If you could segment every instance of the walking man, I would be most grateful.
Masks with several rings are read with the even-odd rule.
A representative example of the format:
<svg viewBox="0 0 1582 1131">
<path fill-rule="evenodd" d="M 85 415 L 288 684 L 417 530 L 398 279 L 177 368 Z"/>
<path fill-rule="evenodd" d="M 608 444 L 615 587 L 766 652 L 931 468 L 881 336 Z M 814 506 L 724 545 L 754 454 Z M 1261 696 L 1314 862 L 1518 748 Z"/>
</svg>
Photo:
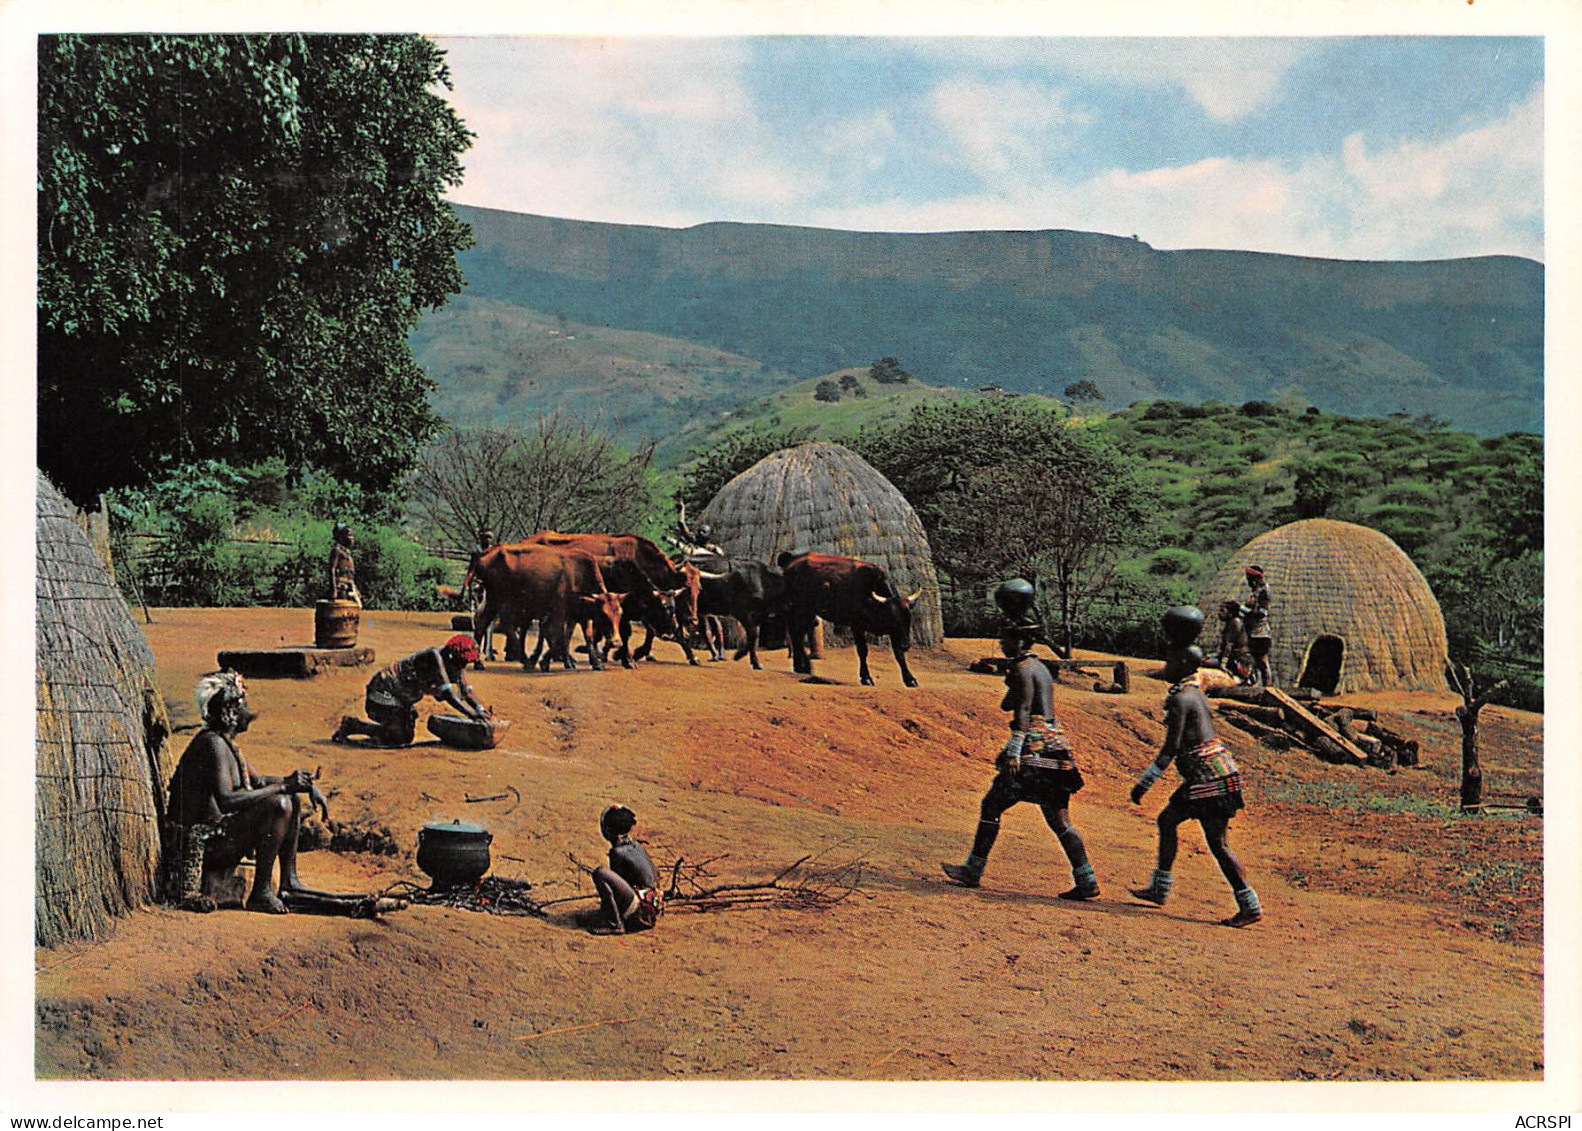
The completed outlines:
<svg viewBox="0 0 1582 1131">
<path fill-rule="evenodd" d="M 1209 849 L 1233 891 L 1239 910 L 1222 924 L 1241 928 L 1261 920 L 1261 906 L 1228 842 L 1229 822 L 1244 805 L 1239 770 L 1228 749 L 1214 737 L 1209 704 L 1198 681 L 1202 655 L 1198 648 L 1178 640 L 1172 643 L 1164 673 L 1172 684 L 1166 698 L 1166 737 L 1155 761 L 1146 768 L 1131 791 L 1131 801 L 1137 805 L 1173 760 L 1183 780 L 1157 819 L 1159 836 L 1156 868 L 1148 887 L 1131 890 L 1136 899 L 1162 906 L 1170 894 L 1173 881 L 1172 869 L 1178 848 L 1178 827 L 1192 819 L 1200 823 Z"/>
<path fill-rule="evenodd" d="M 963 865 L 941 865 L 950 880 L 967 887 L 978 887 L 990 852 L 998 835 L 1002 813 L 1023 801 L 1037 804 L 1071 864 L 1074 887 L 1057 895 L 1064 900 L 1092 900 L 1101 893 L 1082 838 L 1069 819 L 1070 797 L 1085 784 L 1053 709 L 1052 681 L 1048 668 L 1031 653 L 1040 628 L 1029 620 L 1005 626 L 1000 635 L 1001 652 L 1013 661 L 1006 676 L 1007 692 L 1000 706 L 1011 713 L 1011 734 L 996 761 L 998 771 L 980 805 L 980 817 L 971 851 Z"/>
</svg>

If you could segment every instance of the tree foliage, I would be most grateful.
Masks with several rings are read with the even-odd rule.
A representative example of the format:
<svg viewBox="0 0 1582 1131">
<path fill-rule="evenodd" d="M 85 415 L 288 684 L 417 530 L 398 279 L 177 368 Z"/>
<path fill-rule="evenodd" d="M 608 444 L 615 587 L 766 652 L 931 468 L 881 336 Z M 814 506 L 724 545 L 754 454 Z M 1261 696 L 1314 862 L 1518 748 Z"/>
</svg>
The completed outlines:
<svg viewBox="0 0 1582 1131">
<path fill-rule="evenodd" d="M 456 549 L 473 550 L 480 531 L 490 529 L 503 541 L 515 541 L 542 530 L 629 532 L 637 530 L 649 517 L 653 503 L 649 480 L 653 443 L 628 453 L 598 421 L 562 415 L 542 416 L 534 428 L 521 433 L 498 430 L 454 430 L 443 435 L 424 452 L 408 484 L 413 511 L 422 523 Z"/>
<path fill-rule="evenodd" d="M 461 180 L 459 157 L 471 135 L 434 88 L 450 85 L 440 50 L 416 36 L 68 36 L 43 36 L 39 43 L 39 462 L 69 495 L 84 503 L 106 488 L 148 482 L 166 468 L 210 457 L 250 460 L 279 455 L 292 467 L 317 466 L 371 488 L 385 488 L 401 476 L 438 423 L 426 400 L 430 384 L 412 359 L 405 339 L 422 309 L 440 306 L 462 283 L 455 255 L 472 240 L 440 193 Z"/>
<path fill-rule="evenodd" d="M 995 399 L 919 406 L 905 423 L 862 433 L 853 446 L 906 495 L 926 528 L 936 563 L 960 596 L 978 604 L 992 582 L 1019 574 L 1040 584 L 1044 613 L 1068 650 L 1094 603 L 1109 587 L 1117 564 L 1139 545 L 1157 500 L 1132 463 L 1110 446 L 1068 425 L 1062 412 Z"/>
<path fill-rule="evenodd" d="M 874 381 L 881 384 L 896 384 L 905 383 L 911 380 L 911 374 L 901 367 L 897 359 L 893 357 L 884 357 L 873 362 L 869 370 L 869 377 Z"/>
<path fill-rule="evenodd" d="M 793 445 L 806 437 L 804 433 L 794 429 L 778 430 L 762 427 L 734 433 L 712 447 L 691 453 L 693 460 L 686 470 L 678 498 L 694 516 L 701 512 L 727 482 L 771 453 Z"/>
</svg>

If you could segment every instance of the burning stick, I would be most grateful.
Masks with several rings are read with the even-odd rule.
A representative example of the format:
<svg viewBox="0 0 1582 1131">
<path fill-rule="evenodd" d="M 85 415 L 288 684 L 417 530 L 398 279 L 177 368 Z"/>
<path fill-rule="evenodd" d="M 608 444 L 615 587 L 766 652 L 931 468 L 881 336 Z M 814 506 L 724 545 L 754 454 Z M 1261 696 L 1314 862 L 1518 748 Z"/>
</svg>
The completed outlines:
<svg viewBox="0 0 1582 1131">
<path fill-rule="evenodd" d="M 502 813 L 502 815 L 509 814 L 521 803 L 521 795 L 515 786 L 507 785 L 508 792 L 491 795 L 476 797 L 464 794 L 464 800 L 468 803 L 476 803 L 502 800 L 514 794 L 515 800 L 513 805 Z"/>
</svg>

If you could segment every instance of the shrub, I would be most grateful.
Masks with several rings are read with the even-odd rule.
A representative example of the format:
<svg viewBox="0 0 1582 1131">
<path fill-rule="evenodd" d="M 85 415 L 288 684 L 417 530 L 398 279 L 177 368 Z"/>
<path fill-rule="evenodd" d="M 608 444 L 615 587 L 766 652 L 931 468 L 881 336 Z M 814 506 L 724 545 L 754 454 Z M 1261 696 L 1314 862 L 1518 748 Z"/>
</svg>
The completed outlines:
<svg viewBox="0 0 1582 1131">
<path fill-rule="evenodd" d="M 1203 559 L 1201 555 L 1184 549 L 1170 547 L 1160 549 L 1148 556 L 1146 569 L 1148 573 L 1155 576 L 1164 577 L 1190 576 L 1198 572 L 1202 567 Z"/>
</svg>

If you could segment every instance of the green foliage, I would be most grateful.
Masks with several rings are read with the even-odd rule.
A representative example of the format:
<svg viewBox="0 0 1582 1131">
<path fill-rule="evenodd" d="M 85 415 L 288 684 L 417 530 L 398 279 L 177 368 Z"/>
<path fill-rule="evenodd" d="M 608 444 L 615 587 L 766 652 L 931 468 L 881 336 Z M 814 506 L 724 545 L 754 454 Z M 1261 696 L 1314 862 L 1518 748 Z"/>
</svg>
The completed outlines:
<svg viewBox="0 0 1582 1131">
<path fill-rule="evenodd" d="M 1201 585 L 1220 561 L 1259 533 L 1298 518 L 1327 517 L 1360 523 L 1383 531 L 1411 555 L 1430 583 L 1445 617 L 1452 655 L 1466 658 L 1481 682 L 1510 681 L 1496 701 L 1541 710 L 1543 635 L 1543 450 L 1540 436 L 1514 435 L 1484 439 L 1444 430 L 1441 421 L 1407 417 L 1381 419 L 1239 410 L 1231 417 L 1193 411 L 1207 407 L 1155 402 L 1112 413 L 1098 426 L 1146 464 L 1169 508 L 1159 512 L 1147 536 L 1152 545 L 1199 554 L 1201 564 L 1174 576 Z M 1261 478 L 1233 474 L 1221 460 L 1224 420 L 1234 420 L 1239 458 L 1256 448 Z"/>
<path fill-rule="evenodd" d="M 734 433 L 709 448 L 692 452 L 694 461 L 685 471 L 683 485 L 678 498 L 692 515 L 700 513 L 727 482 L 769 454 L 799 442 L 805 436 L 797 430 L 774 430 L 763 427 L 756 427 L 750 430 Z"/>
<path fill-rule="evenodd" d="M 425 398 L 430 384 L 412 360 L 406 339 L 422 308 L 438 306 L 462 285 L 456 254 L 471 238 L 441 194 L 461 179 L 460 156 L 471 136 L 434 88 L 450 85 L 440 50 L 416 36 L 67 36 L 39 40 L 38 352 L 40 465 L 77 501 L 87 503 L 107 488 L 147 483 L 164 469 L 218 457 L 245 461 L 277 456 L 290 468 L 320 467 L 366 488 L 385 489 L 403 473 L 438 423 Z"/>
<path fill-rule="evenodd" d="M 813 394 L 815 400 L 828 403 L 838 402 L 841 398 L 841 388 L 833 381 L 826 378 L 818 381 Z"/>
<path fill-rule="evenodd" d="M 1104 394 L 1093 381 L 1086 379 L 1066 385 L 1062 393 L 1072 404 L 1104 400 Z"/>
<path fill-rule="evenodd" d="M 1201 571 L 1203 564 L 1203 556 L 1186 550 L 1166 547 L 1155 551 L 1147 557 L 1147 571 L 1150 575 L 1165 577 L 1190 577 Z"/>
<path fill-rule="evenodd" d="M 366 605 L 375 608 L 433 608 L 434 586 L 451 574 L 448 564 L 423 550 L 406 529 L 389 519 L 394 507 L 388 498 L 370 498 L 357 487 L 318 473 L 291 487 L 277 462 L 269 461 L 239 469 L 212 459 L 140 487 L 117 490 L 108 496 L 118 577 L 130 601 L 162 605 L 214 606 L 267 605 L 306 607 L 327 594 L 332 523 L 349 520 L 355 529 L 357 578 Z"/>
<path fill-rule="evenodd" d="M 895 357 L 885 357 L 879 359 L 872 364 L 869 370 L 869 375 L 872 380 L 881 384 L 895 384 L 906 383 L 912 379 L 912 375 L 902 368 Z"/>
<path fill-rule="evenodd" d="M 1118 561 L 1137 545 L 1158 502 L 1138 466 L 1098 437 L 1071 426 L 1064 410 L 997 398 L 919 406 L 902 425 L 862 431 L 852 446 L 903 492 L 927 530 L 935 562 L 957 593 L 981 594 L 991 581 L 1018 574 L 1040 584 L 1045 623 L 1059 626 L 1063 646 L 1070 648 L 1095 600 L 1106 590 Z M 971 613 L 972 602 L 946 601 L 947 612 Z"/>
</svg>

